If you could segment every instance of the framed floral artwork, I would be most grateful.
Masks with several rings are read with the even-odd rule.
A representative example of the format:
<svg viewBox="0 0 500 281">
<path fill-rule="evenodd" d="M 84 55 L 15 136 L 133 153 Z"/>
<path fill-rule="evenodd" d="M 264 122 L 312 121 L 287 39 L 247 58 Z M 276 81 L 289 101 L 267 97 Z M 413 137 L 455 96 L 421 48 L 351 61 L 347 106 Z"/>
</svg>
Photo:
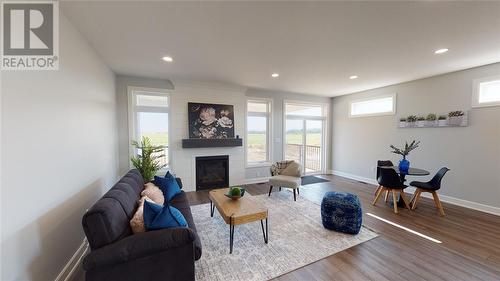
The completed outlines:
<svg viewBox="0 0 500 281">
<path fill-rule="evenodd" d="M 216 139 L 234 138 L 234 110 L 233 105 L 212 104 L 200 103 L 196 103 L 188 102 L 188 109 L 189 131 L 189 138 Z"/>
</svg>

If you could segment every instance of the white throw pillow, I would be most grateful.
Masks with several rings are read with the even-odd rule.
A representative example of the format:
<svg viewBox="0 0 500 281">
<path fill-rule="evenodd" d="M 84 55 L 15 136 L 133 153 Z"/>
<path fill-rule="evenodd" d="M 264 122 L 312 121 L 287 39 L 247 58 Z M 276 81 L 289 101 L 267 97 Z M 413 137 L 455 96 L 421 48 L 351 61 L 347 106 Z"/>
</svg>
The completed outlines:
<svg viewBox="0 0 500 281">
<path fill-rule="evenodd" d="M 158 204 L 160 205 L 164 205 L 164 201 L 165 199 L 163 193 L 160 188 L 150 182 L 145 184 L 145 189 L 141 192 L 141 196 L 146 196 L 150 198 L 153 202 Z"/>
<path fill-rule="evenodd" d="M 130 221 L 130 225 L 133 233 L 139 233 L 144 232 L 146 231 L 144 221 L 143 213 L 144 201 L 146 200 L 154 203 L 154 201 L 148 197 L 144 196 L 138 201 L 139 205 L 134 215 Z"/>
</svg>

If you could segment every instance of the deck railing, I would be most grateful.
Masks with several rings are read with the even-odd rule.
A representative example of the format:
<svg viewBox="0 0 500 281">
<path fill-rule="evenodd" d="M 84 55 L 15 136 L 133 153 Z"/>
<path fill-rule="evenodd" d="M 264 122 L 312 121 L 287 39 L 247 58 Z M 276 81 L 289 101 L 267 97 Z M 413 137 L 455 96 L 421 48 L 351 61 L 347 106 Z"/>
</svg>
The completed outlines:
<svg viewBox="0 0 500 281">
<path fill-rule="evenodd" d="M 287 144 L 286 151 L 286 160 L 293 160 L 301 164 L 305 153 L 305 167 L 306 171 L 321 171 L 321 146 L 307 145 L 297 144 Z"/>
</svg>

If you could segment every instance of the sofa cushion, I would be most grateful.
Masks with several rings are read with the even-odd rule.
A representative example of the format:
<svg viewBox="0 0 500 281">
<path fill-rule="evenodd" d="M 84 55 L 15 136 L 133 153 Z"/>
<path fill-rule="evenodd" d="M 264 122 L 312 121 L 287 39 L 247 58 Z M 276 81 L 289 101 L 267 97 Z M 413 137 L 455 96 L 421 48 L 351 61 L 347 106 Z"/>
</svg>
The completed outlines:
<svg viewBox="0 0 500 281">
<path fill-rule="evenodd" d="M 187 223 L 189 228 L 192 229 L 195 235 L 195 242 L 194 240 L 195 248 L 195 259 L 198 260 L 201 256 L 202 252 L 201 241 L 198 236 L 196 228 L 191 211 L 188 199 L 186 193 L 182 191 L 172 199 L 169 203 L 169 205 L 174 207 L 178 209 L 183 215 Z"/>
<path fill-rule="evenodd" d="M 128 176 L 134 178 L 138 184 L 139 186 L 143 186 L 145 183 L 143 178 L 139 171 L 140 170 L 134 169 L 130 170 L 125 176 L 126 177 Z"/>
<path fill-rule="evenodd" d="M 144 185 L 139 185 L 139 184 L 134 178 L 129 176 L 126 176 L 121 179 L 120 180 L 115 186 L 119 184 L 127 184 L 134 192 L 137 198 L 141 197 L 140 196 L 140 194 L 144 188 Z"/>
<path fill-rule="evenodd" d="M 177 208 L 166 205 L 164 206 L 145 200 L 143 209 L 144 223 L 147 231 L 176 227 L 187 227 L 187 223 L 181 212 Z"/>
<path fill-rule="evenodd" d="M 136 206 L 136 202 L 134 194 L 130 189 L 125 188 L 115 187 L 106 193 L 103 197 L 104 198 L 110 198 L 114 199 L 119 202 L 128 218 L 132 217 Z"/>
<path fill-rule="evenodd" d="M 120 202 L 113 198 L 102 198 L 93 206 L 85 214 L 82 221 L 82 224 L 91 249 L 96 249 L 121 239 L 122 238 L 131 234 L 131 230 L 129 224 L 129 219 Z"/>
</svg>

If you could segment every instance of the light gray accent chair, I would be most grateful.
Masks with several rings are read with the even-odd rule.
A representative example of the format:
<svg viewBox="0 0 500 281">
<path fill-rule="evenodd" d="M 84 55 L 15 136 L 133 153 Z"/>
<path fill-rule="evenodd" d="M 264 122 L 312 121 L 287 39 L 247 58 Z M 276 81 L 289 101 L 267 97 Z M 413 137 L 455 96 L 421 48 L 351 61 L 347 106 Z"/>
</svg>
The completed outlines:
<svg viewBox="0 0 500 281">
<path fill-rule="evenodd" d="M 299 187 L 301 186 L 302 166 L 298 163 L 292 160 L 286 160 L 277 162 L 271 166 L 271 177 L 269 181 L 270 186 L 269 195 L 270 196 L 274 186 L 279 187 L 280 192 L 282 188 L 289 188 L 293 189 L 294 201 L 296 201 L 296 191 L 298 195 L 300 192 Z"/>
</svg>

